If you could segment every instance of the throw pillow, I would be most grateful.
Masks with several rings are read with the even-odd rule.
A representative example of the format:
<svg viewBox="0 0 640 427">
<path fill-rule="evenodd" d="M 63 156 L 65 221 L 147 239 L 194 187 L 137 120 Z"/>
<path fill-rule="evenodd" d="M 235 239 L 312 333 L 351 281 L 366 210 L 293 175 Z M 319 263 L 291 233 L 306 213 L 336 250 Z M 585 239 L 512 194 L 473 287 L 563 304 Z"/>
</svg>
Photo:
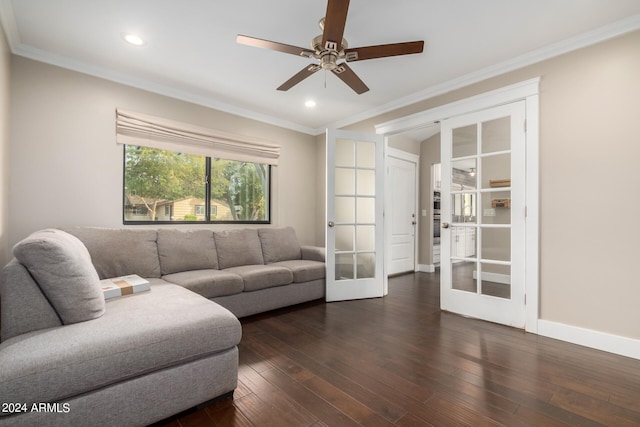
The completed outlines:
<svg viewBox="0 0 640 427">
<path fill-rule="evenodd" d="M 93 265 L 88 251 L 79 239 L 61 230 L 48 229 L 35 232 L 25 239 L 14 246 L 13 254 L 19 262 L 23 264 L 38 283 L 40 288 L 62 320 L 63 324 L 71 324 L 96 318 L 102 316 L 105 311 L 105 302 L 98 275 Z"/>
</svg>

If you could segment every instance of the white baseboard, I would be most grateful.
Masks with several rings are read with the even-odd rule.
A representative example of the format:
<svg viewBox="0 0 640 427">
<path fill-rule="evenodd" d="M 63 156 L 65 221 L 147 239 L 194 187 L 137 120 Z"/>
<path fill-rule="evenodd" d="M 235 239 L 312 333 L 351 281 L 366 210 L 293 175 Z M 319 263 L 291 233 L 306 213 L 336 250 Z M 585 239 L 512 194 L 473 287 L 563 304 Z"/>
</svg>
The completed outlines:
<svg viewBox="0 0 640 427">
<path fill-rule="evenodd" d="M 431 273 L 435 272 L 435 266 L 433 265 L 418 264 L 418 266 L 417 271 L 422 272 Z"/>
<path fill-rule="evenodd" d="M 577 327 L 545 320 L 538 319 L 538 334 L 544 336 L 600 350 L 640 360 L 640 340 L 619 336 L 613 335 L 606 333 Z"/>
</svg>

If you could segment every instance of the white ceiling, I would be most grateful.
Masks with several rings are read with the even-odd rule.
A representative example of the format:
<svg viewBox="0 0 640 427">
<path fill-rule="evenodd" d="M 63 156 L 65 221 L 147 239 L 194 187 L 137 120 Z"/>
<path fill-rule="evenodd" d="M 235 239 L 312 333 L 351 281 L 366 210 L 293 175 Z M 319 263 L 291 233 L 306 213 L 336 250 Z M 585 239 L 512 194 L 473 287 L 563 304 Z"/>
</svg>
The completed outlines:
<svg viewBox="0 0 640 427">
<path fill-rule="evenodd" d="M 364 95 L 357 95 L 334 75 L 320 71 L 286 92 L 276 91 L 277 87 L 312 61 L 278 52 L 236 44 L 236 35 L 242 34 L 307 48 L 312 38 L 320 33 L 317 23 L 326 11 L 326 0 L 0 0 L 0 17 L 13 53 L 219 109 L 312 134 L 318 134 L 327 126 L 342 126 L 561 53 L 640 28 L 640 0 L 352 0 L 344 34 L 351 47 L 419 40 L 425 40 L 425 51 L 421 54 L 356 62 L 350 66 L 370 88 Z M 128 45 L 121 38 L 122 32 L 137 32 L 147 41 L 141 48 Z M 303 105 L 307 99 L 314 99 L 318 105 L 310 110 Z"/>
</svg>

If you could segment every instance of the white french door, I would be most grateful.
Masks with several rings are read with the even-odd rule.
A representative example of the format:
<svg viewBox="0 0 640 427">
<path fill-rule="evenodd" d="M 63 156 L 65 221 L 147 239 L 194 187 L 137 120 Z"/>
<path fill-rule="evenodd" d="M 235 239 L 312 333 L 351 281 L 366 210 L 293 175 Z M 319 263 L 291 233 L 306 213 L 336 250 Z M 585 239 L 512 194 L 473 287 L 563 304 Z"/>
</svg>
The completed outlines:
<svg viewBox="0 0 640 427">
<path fill-rule="evenodd" d="M 327 186 L 326 190 L 327 198 L 326 255 L 327 265 L 326 288 L 326 301 L 332 301 L 378 297 L 382 297 L 385 292 L 384 263 L 383 250 L 384 246 L 383 221 L 384 145 L 382 136 L 344 131 L 327 128 Z"/>
<path fill-rule="evenodd" d="M 525 189 L 526 154 L 525 139 L 525 102 L 521 101 L 443 120 L 441 126 L 442 190 L 441 214 L 441 309 L 468 316 L 521 328 L 525 325 Z"/>
</svg>

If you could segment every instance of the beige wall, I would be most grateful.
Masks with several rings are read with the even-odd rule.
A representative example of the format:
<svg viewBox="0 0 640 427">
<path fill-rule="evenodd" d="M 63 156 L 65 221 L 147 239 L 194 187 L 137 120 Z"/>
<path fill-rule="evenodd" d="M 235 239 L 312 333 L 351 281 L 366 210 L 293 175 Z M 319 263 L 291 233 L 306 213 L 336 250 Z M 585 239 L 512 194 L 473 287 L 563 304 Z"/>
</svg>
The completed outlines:
<svg viewBox="0 0 640 427">
<path fill-rule="evenodd" d="M 274 225 L 294 225 L 302 244 L 315 244 L 316 202 L 316 146 L 314 137 L 177 100 L 19 57 L 12 57 L 11 154 L 12 175 L 10 184 L 8 245 L 11 245 L 39 228 L 75 225 L 122 227 L 122 205 L 123 147 L 115 144 L 115 108 L 122 108 L 262 139 L 282 145 L 280 163 L 274 172 L 272 214 Z"/>
<path fill-rule="evenodd" d="M 9 181 L 9 136 L 10 114 L 10 69 L 11 57 L 9 48 L 5 38 L 5 32 L 0 24 L 0 265 L 5 265 L 11 257 L 9 250 L 9 222 L 8 215 Z"/>
<path fill-rule="evenodd" d="M 540 315 L 542 319 L 640 340 L 640 288 L 637 269 L 640 237 L 640 193 L 636 190 L 640 182 L 640 121 L 638 117 L 640 104 L 640 30 L 632 33 L 494 78 L 349 126 L 353 131 L 374 132 L 374 125 L 535 77 L 540 76 L 540 253 Z M 428 258 L 421 251 L 420 262 Z"/>
</svg>

